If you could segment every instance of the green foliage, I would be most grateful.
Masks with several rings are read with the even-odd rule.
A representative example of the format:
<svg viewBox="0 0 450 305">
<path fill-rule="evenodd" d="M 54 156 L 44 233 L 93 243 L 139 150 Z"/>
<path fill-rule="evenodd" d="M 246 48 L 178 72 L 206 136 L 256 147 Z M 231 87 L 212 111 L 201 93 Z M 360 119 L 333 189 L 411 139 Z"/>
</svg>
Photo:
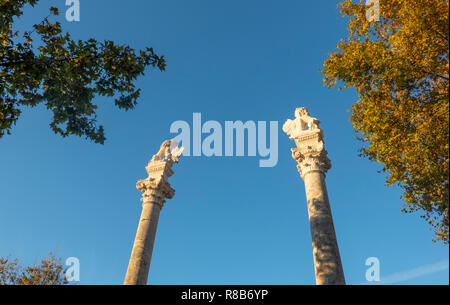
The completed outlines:
<svg viewBox="0 0 450 305">
<path fill-rule="evenodd" d="M 52 22 L 50 17 L 58 15 L 58 8 L 51 7 L 49 15 L 39 24 L 34 25 L 32 31 L 21 34 L 13 28 L 14 19 L 22 15 L 23 6 L 28 5 L 34 6 L 38 0 L 0 0 L 1 19 L 0 24 L 0 139 L 6 134 L 10 134 L 13 126 L 21 114 L 21 106 L 35 106 L 40 103 L 45 103 L 47 109 L 53 111 L 53 120 L 50 125 L 53 131 L 65 137 L 72 134 L 86 137 L 98 143 L 104 143 L 105 139 L 103 126 L 96 126 L 96 106 L 92 101 L 97 96 L 113 97 L 117 107 L 125 110 L 134 109 L 141 90 L 135 87 L 134 82 L 138 76 L 143 75 L 147 66 L 162 71 L 166 70 L 164 56 L 158 56 L 151 47 L 138 52 L 126 45 L 117 45 L 111 41 L 99 42 L 95 39 L 73 41 L 68 33 L 64 33 L 59 22 Z"/>
<path fill-rule="evenodd" d="M 330 53 L 323 66 L 324 82 L 330 87 L 341 81 L 347 87 L 356 87 L 360 99 L 353 105 L 350 119 L 361 140 L 367 145 L 360 151 L 371 160 L 381 162 L 387 175 L 387 185 L 396 184 L 403 188 L 405 204 L 403 211 L 408 212 L 420 211 L 434 230 L 436 240 L 448 243 L 449 221 L 449 60 L 449 0 L 380 0 L 380 22 L 369 22 L 366 18 L 366 9 L 365 0 L 355 3 L 350 0 L 346 0 L 339 4 L 344 17 L 349 18 L 348 36 L 337 45 L 337 51 Z"/>
<path fill-rule="evenodd" d="M 9 258 L 0 258 L 0 285 L 62 285 L 69 284 L 65 277 L 65 271 L 64 267 L 61 263 L 61 259 L 57 258 L 50 253 L 46 258 L 42 260 L 40 264 L 36 264 L 26 267 L 21 266 L 17 259 L 12 260 Z"/>
</svg>

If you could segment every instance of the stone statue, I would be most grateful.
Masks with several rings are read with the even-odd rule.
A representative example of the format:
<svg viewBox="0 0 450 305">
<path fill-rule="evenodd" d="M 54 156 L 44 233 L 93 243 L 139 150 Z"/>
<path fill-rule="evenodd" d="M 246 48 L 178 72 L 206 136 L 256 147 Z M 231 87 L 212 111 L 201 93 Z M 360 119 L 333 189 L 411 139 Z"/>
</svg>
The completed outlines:
<svg viewBox="0 0 450 305">
<path fill-rule="evenodd" d="M 288 119 L 283 126 L 283 131 L 290 136 L 291 139 L 296 137 L 305 132 L 317 130 L 320 130 L 319 123 L 320 125 L 320 121 L 316 118 L 311 117 L 307 109 L 303 107 L 295 109 L 295 119 L 293 120 Z"/>
<path fill-rule="evenodd" d="M 163 142 L 157 154 L 155 154 L 152 158 L 150 162 L 153 161 L 160 161 L 164 159 L 164 160 L 169 161 L 174 163 L 178 163 L 179 159 L 178 158 L 182 153 L 184 151 L 184 147 L 178 147 L 178 143 L 173 139 L 171 140 L 167 140 Z"/>
</svg>

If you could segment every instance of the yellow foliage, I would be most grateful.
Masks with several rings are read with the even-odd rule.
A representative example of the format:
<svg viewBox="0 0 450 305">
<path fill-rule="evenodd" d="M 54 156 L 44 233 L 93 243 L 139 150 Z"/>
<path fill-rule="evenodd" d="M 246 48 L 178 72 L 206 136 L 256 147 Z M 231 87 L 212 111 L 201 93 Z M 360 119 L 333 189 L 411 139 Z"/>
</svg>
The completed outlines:
<svg viewBox="0 0 450 305">
<path fill-rule="evenodd" d="M 19 263 L 17 259 L 13 260 L 9 258 L 0 258 L 0 285 L 63 285 L 68 284 L 64 274 L 65 270 L 59 258 L 57 258 L 50 253 L 46 258 L 42 260 L 40 264 L 36 264 L 26 267 L 22 267 Z"/>
<path fill-rule="evenodd" d="M 324 82 L 330 87 L 341 81 L 348 87 L 356 87 L 360 99 L 352 107 L 351 121 L 360 138 L 367 145 L 360 151 L 371 160 L 381 162 L 387 175 L 387 185 L 397 184 L 404 189 L 405 212 L 421 211 L 435 231 L 436 240 L 448 243 L 449 220 L 448 216 L 449 196 L 449 29 L 448 21 L 449 9 L 449 0 L 380 0 L 380 21 L 367 21 L 365 1 L 354 2 L 346 0 L 340 3 L 340 8 L 344 17 L 349 17 L 348 31 L 349 35 L 337 45 L 337 51 L 330 53 L 323 66 Z"/>
</svg>

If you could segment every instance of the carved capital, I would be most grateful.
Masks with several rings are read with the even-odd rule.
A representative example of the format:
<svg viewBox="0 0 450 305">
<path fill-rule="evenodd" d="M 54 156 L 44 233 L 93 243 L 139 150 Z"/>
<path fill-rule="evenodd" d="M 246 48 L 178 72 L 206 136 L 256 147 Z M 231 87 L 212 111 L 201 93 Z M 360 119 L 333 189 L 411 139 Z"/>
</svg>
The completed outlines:
<svg viewBox="0 0 450 305">
<path fill-rule="evenodd" d="M 318 171 L 324 174 L 331 168 L 331 162 L 327 155 L 327 151 L 325 150 L 311 152 L 306 154 L 302 154 L 297 148 L 292 148 L 293 159 L 297 161 L 297 168 L 302 178 L 308 173 L 314 171 Z"/>
<path fill-rule="evenodd" d="M 160 150 L 154 155 L 146 167 L 148 177 L 137 181 L 136 188 L 143 193 L 141 200 L 144 203 L 153 203 L 157 204 L 162 208 L 165 202 L 165 199 L 169 199 L 173 198 L 175 191 L 168 182 L 168 178 L 174 174 L 172 167 L 174 163 L 178 163 L 180 157 L 184 149 L 183 147 L 178 147 L 178 143 L 174 140 L 167 140 L 162 143 Z"/>
<path fill-rule="evenodd" d="M 145 203 L 149 202 L 158 204 L 162 209 L 166 199 L 171 199 L 174 195 L 175 191 L 166 180 L 149 177 L 147 179 L 139 180 L 136 185 L 136 188 L 143 193 L 141 200 L 144 204 Z"/>
<path fill-rule="evenodd" d="M 142 179 L 137 181 L 136 188 L 143 193 L 141 200 L 144 204 L 147 203 L 156 203 L 162 208 L 165 202 L 165 199 L 169 199 L 173 198 L 175 191 L 171 186 L 167 179 L 173 174 L 172 165 L 174 164 L 168 160 L 153 160 L 149 162 L 146 168 L 148 175 L 147 179 Z"/>
<path fill-rule="evenodd" d="M 327 156 L 327 152 L 324 147 L 323 132 L 314 122 L 318 122 L 318 120 L 309 116 L 309 114 L 305 108 L 298 108 L 296 111 L 296 117 L 295 121 L 289 120 L 285 123 L 283 130 L 295 141 L 297 147 L 291 149 L 293 159 L 298 163 L 297 167 L 302 178 L 308 173 L 312 171 L 319 171 L 324 174 L 331 168 L 331 162 Z M 303 122 L 305 122 L 311 123 L 309 124 Z"/>
</svg>

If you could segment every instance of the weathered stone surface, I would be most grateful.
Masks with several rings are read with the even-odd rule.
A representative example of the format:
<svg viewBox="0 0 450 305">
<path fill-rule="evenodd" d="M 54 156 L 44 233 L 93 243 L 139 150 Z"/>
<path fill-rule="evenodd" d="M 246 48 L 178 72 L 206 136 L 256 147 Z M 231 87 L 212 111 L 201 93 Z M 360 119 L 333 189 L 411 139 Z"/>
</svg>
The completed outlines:
<svg viewBox="0 0 450 305">
<path fill-rule="evenodd" d="M 304 181 L 307 200 L 309 218 L 311 231 L 313 252 L 316 280 L 316 284 L 320 285 L 325 284 L 338 284 L 345 285 L 345 280 L 334 227 L 325 180 L 326 173 L 331 167 L 331 163 L 327 156 L 327 152 L 324 147 L 323 133 L 319 126 L 320 121 L 310 116 L 306 108 L 297 108 L 295 112 L 295 120 L 289 120 L 283 125 L 283 129 L 295 142 L 297 147 L 292 149 L 292 157 L 296 161 L 299 172 Z"/>
<path fill-rule="evenodd" d="M 133 247 L 131 256 L 124 283 L 126 285 L 144 285 L 147 283 L 149 270 L 159 217 L 160 212 L 165 202 L 165 199 L 171 199 L 174 195 L 175 191 L 169 184 L 168 179 L 173 174 L 172 165 L 178 162 L 179 157 L 183 151 L 183 147 L 177 147 L 177 143 L 172 140 L 170 141 L 164 141 L 158 153 L 154 155 L 146 168 L 148 174 L 148 178 L 142 180 L 138 180 L 136 186 L 143 194 L 141 199 L 143 207 Z"/>
<path fill-rule="evenodd" d="M 158 201 L 151 202 L 147 201 L 143 203 L 143 207 L 137 232 L 124 284 L 127 285 L 145 285 L 148 279 L 148 275 L 152 254 L 153 248 L 161 206 Z"/>
</svg>

